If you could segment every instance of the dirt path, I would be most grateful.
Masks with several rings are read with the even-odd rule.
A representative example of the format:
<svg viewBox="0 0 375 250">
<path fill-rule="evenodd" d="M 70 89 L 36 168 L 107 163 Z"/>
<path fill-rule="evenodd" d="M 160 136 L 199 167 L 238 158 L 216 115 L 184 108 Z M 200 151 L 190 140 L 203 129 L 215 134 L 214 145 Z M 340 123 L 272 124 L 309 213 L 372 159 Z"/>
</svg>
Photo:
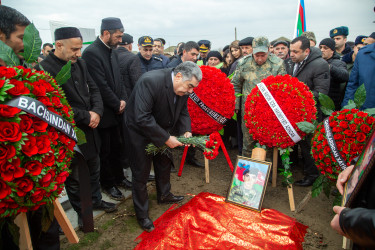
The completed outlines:
<svg viewBox="0 0 375 250">
<path fill-rule="evenodd" d="M 303 210 L 299 213 L 291 212 L 289 206 L 287 189 L 278 180 L 278 184 L 276 188 L 272 188 L 270 183 L 268 184 L 263 204 L 263 208 L 270 208 L 275 209 L 291 217 L 295 218 L 303 224 L 309 226 L 308 233 L 305 238 L 304 249 L 341 249 L 342 237 L 337 234 L 331 229 L 329 224 L 333 216 L 332 207 L 332 199 L 327 199 L 323 194 L 319 197 L 310 200 Z M 82 243 L 75 245 L 68 244 L 64 238 L 62 241 L 60 249 L 133 249 L 138 243 L 134 241 L 142 231 L 137 224 L 134 214 L 133 204 L 131 198 L 119 206 L 119 211 L 113 214 L 106 214 L 95 221 L 95 227 L 98 229 L 93 233 L 84 235 L 81 231 L 78 233 Z M 232 173 L 225 160 L 224 156 L 221 151 L 219 156 L 210 162 L 210 184 L 205 184 L 205 178 L 204 169 L 192 167 L 186 164 L 181 177 L 177 177 L 177 173 L 172 173 L 172 192 L 177 195 L 186 195 L 183 204 L 192 198 L 189 194 L 195 195 L 201 192 L 208 192 L 223 196 L 225 197 L 232 177 Z M 154 221 L 168 209 L 171 205 L 158 205 L 156 201 L 156 193 L 154 183 L 149 187 L 151 203 L 150 208 L 150 216 Z M 310 188 L 294 186 L 295 201 L 297 205 L 305 196 L 309 192 Z M 237 150 L 228 148 L 228 152 L 231 157 L 232 163 L 235 164 Z M 174 150 L 175 163 L 178 163 L 182 154 L 182 150 Z M 301 170 L 298 168 L 293 170 L 294 176 L 297 180 L 302 177 Z M 203 161 L 203 156 L 200 156 L 200 161 Z"/>
</svg>

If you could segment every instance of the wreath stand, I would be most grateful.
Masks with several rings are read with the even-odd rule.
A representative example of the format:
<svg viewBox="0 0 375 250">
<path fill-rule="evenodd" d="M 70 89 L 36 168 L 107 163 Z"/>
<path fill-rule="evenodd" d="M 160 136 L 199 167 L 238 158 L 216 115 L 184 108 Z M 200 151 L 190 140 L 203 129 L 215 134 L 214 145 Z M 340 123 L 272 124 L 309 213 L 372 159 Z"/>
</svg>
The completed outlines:
<svg viewBox="0 0 375 250">
<path fill-rule="evenodd" d="M 66 215 L 64 210 L 61 205 L 57 198 L 53 203 L 54 207 L 54 215 L 56 219 L 61 227 L 70 243 L 78 243 L 79 239 L 75 231 Z M 26 249 L 29 250 L 33 249 L 30 234 L 26 213 L 23 212 L 17 216 L 15 220 L 15 224 L 20 228 L 20 232 L 19 247 L 22 250 Z"/>
<path fill-rule="evenodd" d="M 233 172 L 234 168 L 224 144 L 220 135 L 218 142 L 219 145 L 217 146 L 221 147 L 222 150 L 229 166 L 232 172 Z M 189 146 L 185 146 L 179 169 L 178 176 L 181 177 L 188 149 Z M 204 156 L 205 162 L 205 177 L 206 183 L 209 183 L 209 160 L 205 157 Z"/>
</svg>

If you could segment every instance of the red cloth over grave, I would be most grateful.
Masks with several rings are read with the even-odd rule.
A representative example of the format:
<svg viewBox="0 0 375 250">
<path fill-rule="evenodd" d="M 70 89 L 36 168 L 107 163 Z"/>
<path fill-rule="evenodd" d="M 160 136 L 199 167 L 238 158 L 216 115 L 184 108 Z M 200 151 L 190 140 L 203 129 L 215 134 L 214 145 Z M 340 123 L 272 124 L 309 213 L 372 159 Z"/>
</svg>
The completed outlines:
<svg viewBox="0 0 375 250">
<path fill-rule="evenodd" d="M 273 209 L 263 209 L 261 213 L 244 208 L 225 202 L 225 198 L 214 194 L 204 192 L 197 195 L 184 205 L 178 208 L 174 206 L 166 212 L 155 221 L 155 230 L 149 233 L 144 232 L 138 237 L 141 241 L 135 249 L 248 249 L 302 249 L 302 245 L 307 227 L 294 219 Z"/>
</svg>

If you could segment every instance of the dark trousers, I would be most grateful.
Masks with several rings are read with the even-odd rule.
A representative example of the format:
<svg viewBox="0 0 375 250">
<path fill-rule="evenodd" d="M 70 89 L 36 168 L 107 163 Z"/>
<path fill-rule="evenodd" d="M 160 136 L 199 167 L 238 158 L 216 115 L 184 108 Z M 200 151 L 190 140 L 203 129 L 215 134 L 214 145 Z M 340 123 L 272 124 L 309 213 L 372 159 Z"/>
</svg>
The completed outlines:
<svg viewBox="0 0 375 250">
<path fill-rule="evenodd" d="M 78 168 L 84 166 L 79 166 L 77 162 L 74 157 L 71 166 L 72 171 L 65 183 L 65 187 L 71 204 L 73 208 L 79 215 L 81 214 L 80 195 L 80 190 L 79 188 L 80 184 L 79 173 Z M 100 159 L 98 154 L 97 156 L 93 158 L 86 161 L 88 169 L 90 176 L 90 180 L 92 199 L 93 206 L 100 205 L 102 198 L 100 187 Z"/>
<path fill-rule="evenodd" d="M 122 156 L 123 152 L 122 136 L 122 132 L 120 126 L 114 126 L 116 127 L 104 128 L 99 128 L 98 131 L 101 138 L 100 166 L 100 181 L 103 188 L 109 188 L 120 182 L 124 179 L 123 168 L 123 160 Z"/>
<path fill-rule="evenodd" d="M 319 174 L 319 172 L 316 166 L 313 158 L 310 153 L 311 149 L 311 135 L 309 135 L 303 140 L 302 140 L 298 143 L 300 147 L 304 162 L 304 168 L 305 176 L 308 177 L 317 177 Z"/>
</svg>

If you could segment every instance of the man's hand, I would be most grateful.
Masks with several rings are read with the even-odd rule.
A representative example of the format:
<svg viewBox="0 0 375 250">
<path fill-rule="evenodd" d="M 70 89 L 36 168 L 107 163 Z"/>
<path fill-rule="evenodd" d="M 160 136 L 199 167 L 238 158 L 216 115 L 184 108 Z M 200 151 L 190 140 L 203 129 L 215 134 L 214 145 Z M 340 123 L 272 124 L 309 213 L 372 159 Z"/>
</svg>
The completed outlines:
<svg viewBox="0 0 375 250">
<path fill-rule="evenodd" d="M 334 205 L 333 210 L 336 214 L 332 220 L 330 224 L 332 229 L 333 229 L 341 235 L 348 237 L 342 230 L 339 223 L 339 218 L 340 214 L 345 208 L 346 207 L 335 206 Z"/>
<path fill-rule="evenodd" d="M 185 138 L 189 138 L 192 137 L 192 133 L 190 132 L 185 132 L 184 135 Z"/>
<path fill-rule="evenodd" d="M 183 146 L 183 144 L 177 140 L 178 139 L 174 136 L 170 136 L 168 140 L 164 143 L 170 148 L 174 148 L 179 146 Z"/>
<path fill-rule="evenodd" d="M 337 181 L 336 186 L 341 195 L 343 195 L 345 183 L 347 182 L 349 176 L 353 170 L 354 166 L 355 165 L 351 165 L 339 174 L 338 177 Z"/>
<path fill-rule="evenodd" d="M 89 127 L 94 128 L 96 128 L 98 125 L 100 121 L 100 116 L 96 113 L 92 111 L 89 111 L 90 115 L 90 120 Z"/>
<path fill-rule="evenodd" d="M 122 114 L 123 113 L 125 109 L 126 103 L 124 100 L 121 100 L 120 103 L 119 114 Z"/>
</svg>

